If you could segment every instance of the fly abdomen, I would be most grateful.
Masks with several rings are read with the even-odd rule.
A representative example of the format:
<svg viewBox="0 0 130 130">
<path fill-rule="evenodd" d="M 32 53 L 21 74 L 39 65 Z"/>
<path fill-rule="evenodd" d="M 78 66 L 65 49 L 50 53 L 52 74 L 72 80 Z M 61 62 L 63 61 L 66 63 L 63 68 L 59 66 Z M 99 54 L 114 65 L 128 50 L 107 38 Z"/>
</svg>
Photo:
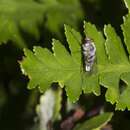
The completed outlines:
<svg viewBox="0 0 130 130">
<path fill-rule="evenodd" d="M 83 53 L 82 51 L 83 55 L 84 64 L 85 70 L 86 71 L 91 71 L 92 68 L 95 60 L 96 50 L 96 48 L 93 41 L 89 38 L 86 38 L 85 41 L 85 43 L 83 43 L 82 48 Z"/>
</svg>

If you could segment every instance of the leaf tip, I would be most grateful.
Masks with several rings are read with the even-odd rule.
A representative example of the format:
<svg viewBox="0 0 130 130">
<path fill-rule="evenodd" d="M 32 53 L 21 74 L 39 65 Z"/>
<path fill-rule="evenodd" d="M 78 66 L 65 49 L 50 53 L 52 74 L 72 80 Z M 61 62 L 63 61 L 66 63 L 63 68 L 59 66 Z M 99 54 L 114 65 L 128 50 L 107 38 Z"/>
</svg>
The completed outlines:
<svg viewBox="0 0 130 130">
<path fill-rule="evenodd" d="M 70 30 L 70 26 L 65 24 L 64 23 L 64 28 L 66 33 L 69 28 Z"/>
</svg>

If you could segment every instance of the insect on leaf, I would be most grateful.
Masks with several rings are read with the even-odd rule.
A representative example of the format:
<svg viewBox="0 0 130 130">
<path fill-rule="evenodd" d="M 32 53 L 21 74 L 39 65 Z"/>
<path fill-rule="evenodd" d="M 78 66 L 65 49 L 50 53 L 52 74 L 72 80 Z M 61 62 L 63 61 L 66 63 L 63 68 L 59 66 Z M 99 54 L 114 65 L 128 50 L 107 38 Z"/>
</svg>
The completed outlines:
<svg viewBox="0 0 130 130">
<path fill-rule="evenodd" d="M 89 72 L 84 71 L 82 55 L 82 38 L 79 32 L 75 31 L 74 29 L 69 26 L 65 25 L 65 31 L 66 39 L 68 43 L 69 47 L 69 52 L 59 41 L 54 39 L 52 44 L 53 46 L 52 48 L 53 52 L 52 52 L 45 48 L 38 47 L 34 47 L 34 53 L 27 49 L 25 49 L 25 58 L 21 63 L 21 67 L 24 73 L 28 75 L 30 79 L 28 86 L 29 88 L 33 88 L 37 86 L 44 92 L 50 86 L 52 82 L 57 82 L 63 86 L 64 85 L 69 99 L 73 102 L 77 101 L 83 89 L 83 93 L 93 93 L 98 96 L 101 92 L 100 90 L 100 86 L 107 88 L 105 96 L 107 101 L 111 102 L 112 104 L 116 104 L 116 109 L 124 110 L 126 107 L 130 110 L 130 106 L 128 101 L 129 97 L 129 80 L 130 65 L 127 54 L 124 48 L 121 40 L 114 29 L 111 25 L 106 25 L 104 28 L 104 32 L 105 38 L 100 31 L 97 30 L 95 26 L 89 23 L 84 22 L 84 30 L 85 36 L 91 38 L 95 47 L 96 47 L 96 51 L 94 64 L 92 70 Z M 128 49 L 129 45 L 126 41 L 130 38 L 126 35 L 127 33 L 127 21 L 125 21 L 122 27 L 123 31 L 124 31 L 125 43 Z M 127 87 L 122 92 L 120 89 L 120 79 L 125 83 Z"/>
</svg>

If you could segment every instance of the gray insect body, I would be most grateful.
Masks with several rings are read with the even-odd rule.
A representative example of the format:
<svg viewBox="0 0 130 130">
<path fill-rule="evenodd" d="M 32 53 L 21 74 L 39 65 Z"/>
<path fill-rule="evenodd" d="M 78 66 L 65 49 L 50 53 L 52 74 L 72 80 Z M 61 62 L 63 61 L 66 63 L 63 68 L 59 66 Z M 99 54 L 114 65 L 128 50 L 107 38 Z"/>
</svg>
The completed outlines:
<svg viewBox="0 0 130 130">
<path fill-rule="evenodd" d="M 96 48 L 93 41 L 89 38 L 87 38 L 86 37 L 85 42 L 82 46 L 83 53 L 83 57 L 85 69 L 85 71 L 89 72 L 89 70 L 90 72 L 92 68 L 95 60 L 96 50 Z"/>
</svg>

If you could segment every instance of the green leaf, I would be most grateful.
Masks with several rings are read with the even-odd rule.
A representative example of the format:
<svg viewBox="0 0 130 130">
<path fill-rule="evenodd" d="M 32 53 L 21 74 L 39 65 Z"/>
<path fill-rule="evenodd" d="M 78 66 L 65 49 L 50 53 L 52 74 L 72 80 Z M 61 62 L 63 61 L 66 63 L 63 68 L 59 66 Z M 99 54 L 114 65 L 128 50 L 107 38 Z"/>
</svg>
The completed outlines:
<svg viewBox="0 0 130 130">
<path fill-rule="evenodd" d="M 98 78 L 99 76 L 99 82 L 98 82 L 94 80 L 96 79 L 92 78 L 91 82 L 88 83 L 91 84 L 95 84 L 96 87 L 99 83 L 99 84 L 107 88 L 106 95 L 106 100 L 112 103 L 112 104 L 117 103 L 116 108 L 117 109 L 125 109 L 126 107 L 130 110 L 128 101 L 127 103 L 122 101 L 125 97 L 126 98 L 125 94 L 120 94 L 119 83 L 121 75 L 127 72 L 129 72 L 130 69 L 128 59 L 126 55 L 126 53 L 123 47 L 122 43 L 120 39 L 117 35 L 114 29 L 109 25 L 105 26 L 104 31 L 104 33 L 106 37 L 106 42 L 104 39 L 104 43 L 99 41 L 103 41 L 102 39 L 98 40 L 98 33 L 95 32 L 95 27 L 92 25 L 88 23 L 87 22 L 85 28 L 86 35 L 94 39 L 95 44 L 97 52 L 96 54 L 97 58 L 97 70 L 96 74 Z M 123 93 L 127 93 L 127 89 L 123 91 L 125 92 Z M 90 90 L 88 87 L 87 91 Z M 93 73 L 93 75 L 94 77 L 95 73 Z M 102 58 L 103 60 L 100 59 Z M 120 108 L 119 106 L 120 103 Z M 102 47 L 102 51 L 101 49 Z M 127 95 L 128 97 L 128 94 Z M 121 107 L 122 105 L 122 108 Z"/>
<path fill-rule="evenodd" d="M 114 65 L 117 67 L 122 65 L 123 66 L 124 64 L 124 68 L 128 63 L 128 61 L 122 44 L 120 39 L 116 34 L 113 28 L 109 25 L 107 26 L 106 26 L 104 31 L 107 38 L 106 41 L 105 46 L 106 44 L 106 49 L 108 53 L 109 61 L 109 66 Z M 108 88 L 108 90 L 106 94 L 106 98 L 112 103 L 118 102 L 119 96 L 119 84 L 120 76 L 123 70 L 121 70 L 115 71 L 113 67 L 113 72 L 107 73 L 106 76 L 103 75 L 102 80 L 103 84 Z M 105 78 L 103 77 L 107 78 L 105 80 L 103 78 Z"/>
<path fill-rule="evenodd" d="M 124 110 L 125 108 L 129 108 L 127 109 L 130 110 L 130 101 L 129 103 L 130 99 L 130 95 L 129 97 L 130 91 L 130 73 L 125 73 L 121 75 L 121 79 L 127 84 L 125 91 L 122 92 L 120 96 L 119 101 L 117 104 L 117 109 L 120 110 Z"/>
<path fill-rule="evenodd" d="M 130 1 L 128 0 L 124 0 L 125 3 L 127 8 L 128 8 L 129 12 L 130 10 Z"/>
<path fill-rule="evenodd" d="M 57 33 L 59 35 L 61 35 L 61 26 L 62 28 L 64 24 L 68 24 L 74 27 L 77 27 L 78 26 L 78 22 L 83 19 L 83 13 L 82 9 L 80 5 L 80 1 L 79 0 L 71 1 L 73 0 L 68 1 L 58 0 L 50 0 L 52 4 L 53 5 L 49 7 L 46 13 L 47 17 L 45 18 L 47 19 L 45 23 L 46 28 L 52 32 Z M 47 0 L 43 0 L 44 2 Z"/>
<path fill-rule="evenodd" d="M 124 37 L 124 41 L 127 48 L 127 50 L 130 56 L 130 35 L 129 37 L 130 29 L 130 14 L 129 14 L 125 16 L 124 19 L 124 23 L 121 25 Z"/>
<path fill-rule="evenodd" d="M 120 37 L 116 33 L 114 29 L 111 25 L 106 25 L 104 28 L 104 32 L 105 38 L 102 33 L 97 30 L 95 26 L 89 23 L 84 22 L 84 28 L 85 36 L 92 39 L 96 47 L 96 60 L 94 64 L 92 72 L 85 72 L 83 68 L 82 54 L 81 50 L 82 38 L 80 34 L 69 26 L 65 26 L 65 33 L 69 48 L 70 53 L 66 50 L 64 46 L 57 40 L 53 40 L 53 53 L 45 48 L 37 47 L 34 48 L 34 55 L 30 50 L 25 50 L 26 57 L 24 59 L 21 63 L 21 67 L 24 72 L 28 74 L 30 78 L 29 87 L 30 88 L 36 87 L 38 85 L 42 91 L 46 90 L 52 82 L 59 82 L 60 85 L 64 85 L 68 96 L 70 100 L 74 102 L 74 101 L 78 100 L 80 94 L 81 94 L 82 90 L 86 93 L 92 93 L 92 92 L 96 95 L 100 95 L 100 84 L 108 89 L 107 90 L 105 96 L 107 101 L 111 102 L 112 104 L 116 104 L 116 109 L 120 109 L 122 110 L 126 108 L 130 109 L 129 102 L 124 99 L 128 96 L 129 86 L 130 86 L 128 80 L 125 79 L 125 77 L 129 77 L 130 68 L 130 64 L 122 43 Z M 121 92 L 119 85 L 120 80 L 122 80 L 127 84 L 127 88 Z M 35 66 L 31 67 L 32 63 Z M 126 45 L 127 47 L 127 42 Z"/>
<path fill-rule="evenodd" d="M 100 130 L 100 128 L 101 128 L 107 124 L 111 119 L 113 115 L 112 113 L 106 113 L 102 114 L 92 118 L 93 119 L 90 119 L 81 124 L 79 124 L 73 129 L 76 130 L 92 130 L 99 129 Z"/>
<path fill-rule="evenodd" d="M 21 47 L 26 47 L 27 45 L 23 36 L 22 32 L 26 32 L 26 34 L 29 34 L 35 37 L 35 39 L 39 39 L 39 35 L 40 37 L 38 26 L 42 24 L 42 25 L 53 33 L 58 33 L 59 35 L 61 28 L 62 28 L 64 23 L 67 23 L 74 26 L 77 26 L 79 20 L 83 18 L 83 14 L 78 0 L 76 0 L 74 5 L 72 6 L 71 7 L 71 2 L 65 5 L 59 1 L 51 1 L 53 0 L 47 1 L 43 0 L 42 2 L 37 2 L 34 0 L 8 0 L 1 0 L 0 3 L 0 44 L 5 43 L 10 40 L 18 46 Z M 47 19 L 44 21 L 42 20 Z"/>
<path fill-rule="evenodd" d="M 41 5 L 37 3 L 32 0 L 23 1 L 11 0 L 1 0 L 0 3 L 0 38 L 0 43 L 5 43 L 9 40 L 11 40 L 15 43 L 20 47 L 26 47 L 26 44 L 23 38 L 22 39 L 22 35 L 20 32 L 20 28 L 22 28 L 24 30 L 33 34 L 37 37 L 38 37 L 39 33 L 38 34 L 37 22 L 42 20 L 42 16 L 43 12 L 42 5 Z"/>
<path fill-rule="evenodd" d="M 21 67 L 24 73 L 29 75 L 30 81 L 28 85 L 29 88 L 33 88 L 37 86 L 39 86 L 41 91 L 45 92 L 44 91 L 49 87 L 52 82 L 59 82 L 59 84 L 64 84 L 66 89 L 67 93 L 68 96 L 71 101 L 76 101 L 81 93 L 81 85 L 82 83 L 80 69 L 80 65 L 75 58 L 76 55 L 71 56 L 69 53 L 61 43 L 57 40 L 53 40 L 53 49 L 54 53 L 50 52 L 48 49 L 39 47 L 34 47 L 34 55 L 30 50 L 26 49 L 24 50 L 26 58 L 24 60 L 21 64 Z M 79 51 L 81 41 L 81 37 L 79 33 L 67 26 L 66 27 L 66 37 L 69 34 L 70 37 L 66 39 L 69 40 L 70 50 L 72 50 L 72 54 L 75 53 L 73 50 L 74 47 L 72 43 L 73 42 L 75 43 L 77 47 L 76 51 Z M 78 34 L 75 36 L 79 36 L 76 38 L 79 40 L 75 40 L 74 34 Z M 76 52 L 79 53 L 81 52 Z"/>
</svg>

